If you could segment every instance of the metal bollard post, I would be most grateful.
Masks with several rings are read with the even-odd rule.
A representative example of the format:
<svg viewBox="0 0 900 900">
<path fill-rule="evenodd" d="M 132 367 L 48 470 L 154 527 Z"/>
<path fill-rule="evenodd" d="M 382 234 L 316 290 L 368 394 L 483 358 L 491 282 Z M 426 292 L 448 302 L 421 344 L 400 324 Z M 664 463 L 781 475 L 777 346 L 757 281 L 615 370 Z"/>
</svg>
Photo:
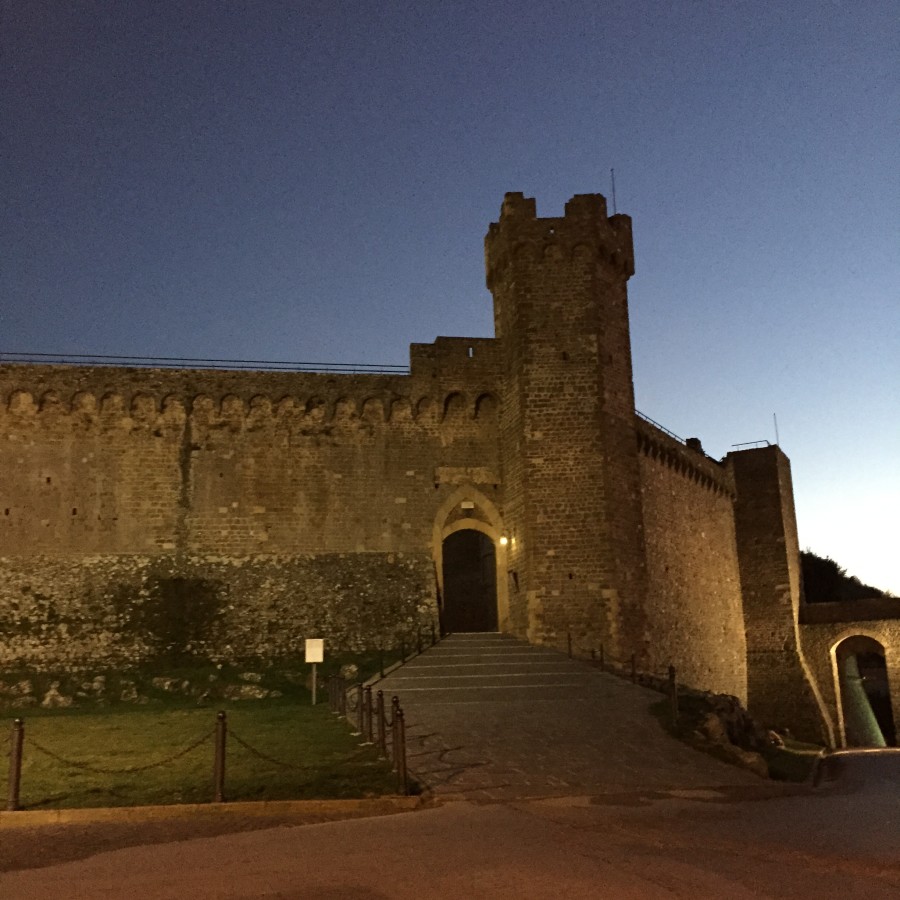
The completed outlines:
<svg viewBox="0 0 900 900">
<path fill-rule="evenodd" d="M 572 650 L 572 637 L 571 632 L 567 632 L 567 649 L 568 657 L 571 659 L 573 655 Z"/>
<path fill-rule="evenodd" d="M 631 677 L 632 683 L 636 683 L 637 679 L 636 664 L 636 657 L 635 653 L 631 653 Z"/>
<path fill-rule="evenodd" d="M 676 678 L 676 671 L 674 665 L 669 664 L 668 673 L 670 702 L 670 707 L 672 722 L 672 726 L 677 726 L 679 711 L 679 702 Z"/>
<path fill-rule="evenodd" d="M 392 710 L 391 729 L 392 739 L 391 756 L 392 768 L 396 770 L 398 763 L 398 747 L 399 741 L 398 737 L 399 725 L 399 699 L 396 695 L 392 697 Z"/>
<path fill-rule="evenodd" d="M 376 696 L 377 737 L 377 741 L 381 756 L 386 758 L 387 754 L 386 743 L 386 733 L 385 712 L 383 691 L 379 690 Z"/>
<path fill-rule="evenodd" d="M 408 781 L 406 751 L 405 726 L 405 721 L 403 711 L 398 707 L 396 711 L 397 723 L 397 730 L 399 745 L 398 762 L 397 769 L 399 794 L 408 795 Z"/>
<path fill-rule="evenodd" d="M 364 735 L 365 716 L 364 703 L 364 689 L 362 683 L 358 683 L 356 686 L 357 690 L 357 734 Z"/>
<path fill-rule="evenodd" d="M 6 811 L 15 811 L 19 809 L 22 760 L 24 737 L 24 721 L 18 718 L 14 720 L 10 740 L 8 797 Z"/>
<path fill-rule="evenodd" d="M 225 758 L 227 731 L 227 720 L 225 711 L 219 711 L 217 714 L 215 734 L 214 779 L 214 802 L 219 803 L 224 802 Z"/>
<path fill-rule="evenodd" d="M 365 722 L 364 741 L 369 744 L 373 743 L 373 719 L 372 696 L 372 691 L 371 686 L 366 686 L 364 691 L 365 703 Z"/>
</svg>

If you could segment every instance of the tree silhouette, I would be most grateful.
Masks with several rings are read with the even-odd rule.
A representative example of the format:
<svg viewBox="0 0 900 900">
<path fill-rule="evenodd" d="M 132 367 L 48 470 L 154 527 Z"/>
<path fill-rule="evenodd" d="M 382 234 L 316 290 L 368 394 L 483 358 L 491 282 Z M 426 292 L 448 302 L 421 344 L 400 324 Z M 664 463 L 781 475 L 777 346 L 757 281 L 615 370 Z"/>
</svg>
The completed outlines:
<svg viewBox="0 0 900 900">
<path fill-rule="evenodd" d="M 861 582 L 857 577 L 848 575 L 845 568 L 829 557 L 821 557 L 808 549 L 801 552 L 801 565 L 805 602 L 810 603 L 849 601 L 892 596 L 891 594 Z"/>
</svg>

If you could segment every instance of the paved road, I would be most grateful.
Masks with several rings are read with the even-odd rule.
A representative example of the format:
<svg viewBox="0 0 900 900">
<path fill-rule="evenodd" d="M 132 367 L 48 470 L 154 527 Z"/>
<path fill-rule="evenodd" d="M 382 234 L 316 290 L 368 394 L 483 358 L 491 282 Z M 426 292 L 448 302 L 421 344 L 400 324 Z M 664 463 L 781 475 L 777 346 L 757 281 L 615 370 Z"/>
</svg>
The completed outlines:
<svg viewBox="0 0 900 900">
<path fill-rule="evenodd" d="M 760 785 L 759 777 L 701 754 L 669 736 L 647 708 L 663 699 L 660 694 L 598 670 L 550 649 L 532 646 L 502 634 L 452 635 L 373 686 L 400 697 L 407 725 L 410 769 L 438 796 L 485 800 L 624 792 L 645 789 L 697 788 L 724 785 Z"/>
<path fill-rule="evenodd" d="M 691 797 L 651 799 L 643 795 L 565 798 L 485 804 L 455 801 L 439 808 L 389 817 L 258 831 L 106 852 L 78 862 L 0 875 L 0 896 L 14 900 L 183 900 L 405 900 L 409 898 L 610 898 L 614 900 L 669 898 L 786 898 L 808 900 L 836 897 L 886 900 L 900 896 L 900 859 L 896 799 L 883 794 L 737 799 L 717 791 L 694 791 Z"/>
</svg>

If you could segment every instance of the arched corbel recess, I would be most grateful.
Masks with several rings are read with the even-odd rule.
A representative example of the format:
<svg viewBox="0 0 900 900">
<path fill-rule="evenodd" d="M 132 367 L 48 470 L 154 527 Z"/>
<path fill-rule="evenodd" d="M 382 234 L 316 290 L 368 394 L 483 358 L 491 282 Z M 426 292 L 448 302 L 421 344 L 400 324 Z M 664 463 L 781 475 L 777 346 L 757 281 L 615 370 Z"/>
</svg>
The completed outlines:
<svg viewBox="0 0 900 900">
<path fill-rule="evenodd" d="M 443 403 L 443 407 L 442 422 L 460 421 L 466 417 L 468 406 L 467 396 L 462 391 L 452 391 L 445 396 Z"/>
<path fill-rule="evenodd" d="M 483 392 L 476 397 L 474 408 L 474 418 L 481 421 L 496 422 L 498 413 L 499 405 L 497 398 L 492 392 Z"/>
<path fill-rule="evenodd" d="M 60 394 L 54 390 L 48 390 L 41 395 L 39 403 L 39 412 L 59 413 L 63 412 L 62 402 Z"/>
</svg>

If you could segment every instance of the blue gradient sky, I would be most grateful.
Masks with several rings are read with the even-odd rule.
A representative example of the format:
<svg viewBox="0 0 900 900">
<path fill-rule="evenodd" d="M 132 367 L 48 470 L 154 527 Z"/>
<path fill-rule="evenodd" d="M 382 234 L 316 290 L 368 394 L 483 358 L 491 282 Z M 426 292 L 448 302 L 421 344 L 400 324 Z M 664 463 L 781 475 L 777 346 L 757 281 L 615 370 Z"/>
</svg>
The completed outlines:
<svg viewBox="0 0 900 900">
<path fill-rule="evenodd" d="M 507 190 L 538 197 L 539 215 L 558 215 L 571 194 L 609 190 L 609 168 L 616 169 L 618 209 L 634 218 L 637 264 L 630 293 L 637 407 L 681 436 L 699 436 L 710 455 L 722 457 L 734 443 L 774 438 L 773 413 L 777 413 L 781 444 L 792 460 L 801 545 L 833 557 L 866 582 L 900 593 L 900 64 L 896 0 L 756 2 L 364 2 L 0 0 L 2 203 L 0 219 L 0 350 L 403 363 L 410 343 L 445 335 L 491 335 L 491 300 L 484 286 L 482 239 Z"/>
</svg>

